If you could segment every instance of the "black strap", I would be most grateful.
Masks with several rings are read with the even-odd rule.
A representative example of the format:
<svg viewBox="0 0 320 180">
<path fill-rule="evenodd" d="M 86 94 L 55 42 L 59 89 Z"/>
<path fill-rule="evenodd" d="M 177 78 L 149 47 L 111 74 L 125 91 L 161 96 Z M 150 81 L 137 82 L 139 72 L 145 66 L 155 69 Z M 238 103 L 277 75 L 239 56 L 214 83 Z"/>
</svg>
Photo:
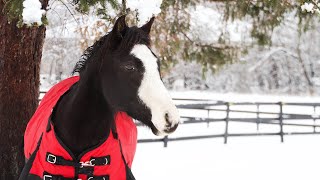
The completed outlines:
<svg viewBox="0 0 320 180">
<path fill-rule="evenodd" d="M 75 180 L 78 178 L 67 178 L 60 175 L 53 175 L 49 173 L 45 172 L 44 171 L 43 180 Z M 88 176 L 87 180 L 108 180 L 110 179 L 108 175 L 103 175 L 105 176 Z"/>
<path fill-rule="evenodd" d="M 60 175 L 53 175 L 46 172 L 44 172 L 43 176 L 43 180 L 75 180 L 75 178 L 67 178 Z"/>
<path fill-rule="evenodd" d="M 76 174 L 83 174 L 91 176 L 93 175 L 94 168 L 93 166 L 95 165 L 91 164 L 91 161 L 84 164 L 84 163 L 75 162 L 73 161 L 64 159 L 62 156 L 58 156 L 51 153 L 47 152 L 46 157 L 46 161 L 52 164 L 66 166 L 71 166 L 75 167 L 76 171 Z M 53 175 L 48 175 L 51 176 Z"/>
<path fill-rule="evenodd" d="M 110 165 L 111 161 L 111 159 L 110 155 L 106 155 L 108 156 L 98 157 L 91 157 L 90 162 L 93 166 L 97 166 Z"/>
<path fill-rule="evenodd" d="M 88 179 L 90 176 L 92 180 L 108 180 L 109 178 L 109 176 L 103 176 L 99 177 L 93 176 L 94 168 L 93 166 L 100 166 L 109 165 L 111 161 L 111 159 L 110 155 L 105 156 L 101 157 L 92 157 L 89 161 L 85 163 L 77 162 L 71 160 L 67 160 L 62 157 L 63 156 L 58 156 L 51 153 L 47 152 L 46 157 L 46 161 L 49 163 L 57 165 L 67 166 L 71 166 L 75 167 L 76 171 L 76 174 L 83 174 L 88 175 Z M 55 176 L 48 174 L 47 174 L 46 178 L 49 180 L 65 180 L 60 176 Z"/>
<path fill-rule="evenodd" d="M 32 154 L 27 162 L 24 167 L 20 175 L 19 180 L 23 180 L 28 179 L 28 176 L 31 169 L 34 161 L 36 157 L 36 155 L 40 147 L 40 145 L 42 141 L 43 132 L 40 137 L 38 143 L 37 141 L 37 146 L 35 150 Z"/>
<path fill-rule="evenodd" d="M 135 178 L 131 170 L 126 162 L 125 157 L 124 158 L 121 142 L 119 138 L 118 140 L 120 148 L 121 155 L 125 165 L 126 171 L 126 180 L 135 180 Z"/>
<path fill-rule="evenodd" d="M 51 153 L 47 152 L 46 157 L 46 161 L 52 164 L 68 166 L 81 167 L 82 167 L 82 164 L 77 162 L 71 161 L 73 160 L 67 160 L 62 157 L 63 156 L 58 156 Z M 111 161 L 111 159 L 110 155 L 106 155 L 108 156 L 98 157 L 91 157 L 90 162 L 89 160 L 89 165 L 93 166 L 97 166 L 110 165 Z"/>
<path fill-rule="evenodd" d="M 118 140 L 118 134 L 114 128 L 111 128 L 112 134 L 114 139 Z"/>
<path fill-rule="evenodd" d="M 132 172 L 127 163 L 124 156 L 122 147 L 120 139 L 118 136 L 118 135 L 117 131 L 116 126 L 112 126 L 115 128 L 112 128 L 112 132 L 114 139 L 118 140 L 118 142 L 120 147 L 120 151 L 123 161 L 125 165 L 126 175 L 126 180 L 135 180 L 135 177 L 134 177 Z"/>
<path fill-rule="evenodd" d="M 90 176 L 86 179 L 89 180 L 109 180 L 110 179 L 108 175 L 104 175 L 106 176 Z"/>
<path fill-rule="evenodd" d="M 77 176 L 79 174 L 84 174 L 89 176 L 93 176 L 94 168 L 93 166 L 83 166 L 76 168 L 76 172 Z"/>
<path fill-rule="evenodd" d="M 52 112 L 48 119 L 46 130 L 46 132 L 50 132 L 51 130 L 51 124 Z"/>
<path fill-rule="evenodd" d="M 63 156 L 58 156 L 51 153 L 47 152 L 46 157 L 46 161 L 52 164 L 60 165 L 69 166 L 80 167 L 81 165 L 80 163 L 72 161 L 73 160 L 67 160 L 62 157 Z"/>
</svg>

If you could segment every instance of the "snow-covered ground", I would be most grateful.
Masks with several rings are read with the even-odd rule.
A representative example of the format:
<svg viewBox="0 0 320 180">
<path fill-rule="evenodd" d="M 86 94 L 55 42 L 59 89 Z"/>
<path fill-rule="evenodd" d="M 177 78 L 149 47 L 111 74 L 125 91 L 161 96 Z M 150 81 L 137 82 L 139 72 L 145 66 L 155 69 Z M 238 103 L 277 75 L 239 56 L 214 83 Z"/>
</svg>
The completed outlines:
<svg viewBox="0 0 320 180">
<path fill-rule="evenodd" d="M 138 144 L 136 155 L 133 165 L 133 172 L 137 180 L 196 180 L 271 180 L 316 180 L 320 179 L 318 165 L 320 158 L 318 155 L 320 151 L 320 136 L 289 136 L 285 138 L 285 143 L 281 144 L 278 137 L 253 137 L 249 138 L 245 137 L 235 138 L 231 138 L 227 145 L 223 144 L 222 139 L 214 139 L 178 142 L 170 142 L 168 148 L 163 148 L 161 144 L 152 143 L 148 144 Z"/>
<path fill-rule="evenodd" d="M 165 179 L 170 180 L 192 180 L 196 179 L 207 180 L 276 180 L 280 179 L 291 180 L 316 180 L 320 179 L 318 167 L 320 147 L 320 135 L 306 135 L 302 136 L 284 136 L 285 143 L 280 143 L 280 136 L 242 137 L 232 137 L 228 139 L 228 144 L 223 144 L 223 138 L 217 138 L 202 140 L 194 140 L 174 142 L 169 142 L 168 147 L 164 148 L 162 143 L 154 143 L 138 144 L 136 155 L 133 165 L 133 172 L 137 180 L 161 180 Z M 255 102 L 253 101 L 276 102 L 282 101 L 289 102 L 319 102 L 320 97 L 300 97 L 278 96 L 245 95 L 233 94 L 218 94 L 207 92 L 172 92 L 173 97 L 188 98 L 203 98 L 236 102 Z M 212 123 L 208 126 L 204 124 L 181 125 L 173 136 L 185 136 L 209 134 L 220 134 L 224 132 L 225 125 L 222 121 L 221 123 Z M 240 123 L 230 122 L 230 133 L 235 133 L 256 132 L 256 125 L 248 123 Z M 297 107 L 286 107 L 283 111 L 300 114 L 303 113 L 313 114 L 313 108 Z M 260 132 L 279 132 L 279 127 L 275 125 L 260 125 Z M 139 138 L 155 138 L 147 128 L 140 127 L 139 130 Z M 294 128 L 286 127 L 285 132 L 296 131 L 312 131 L 312 128 Z M 265 110 L 277 112 L 277 107 L 266 107 Z M 194 110 L 191 114 L 198 116 L 202 116 L 200 111 L 196 112 Z M 211 117 L 223 116 L 223 114 L 219 114 L 211 113 Z M 191 113 L 184 110 L 180 114 L 186 114 Z M 319 116 L 319 110 L 316 108 L 316 115 Z M 240 117 L 247 117 L 243 113 Z M 253 108 L 248 106 L 249 111 Z"/>
</svg>

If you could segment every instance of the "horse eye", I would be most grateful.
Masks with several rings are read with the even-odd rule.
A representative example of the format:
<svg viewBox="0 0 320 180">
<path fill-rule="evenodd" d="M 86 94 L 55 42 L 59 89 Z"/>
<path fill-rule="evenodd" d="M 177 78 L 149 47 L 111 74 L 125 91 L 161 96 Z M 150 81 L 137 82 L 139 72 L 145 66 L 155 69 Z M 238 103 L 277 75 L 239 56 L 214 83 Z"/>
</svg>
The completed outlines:
<svg viewBox="0 0 320 180">
<path fill-rule="evenodd" d="M 128 64 L 124 66 L 125 70 L 129 71 L 133 71 L 137 69 L 136 68 L 135 66 L 131 64 Z"/>
</svg>

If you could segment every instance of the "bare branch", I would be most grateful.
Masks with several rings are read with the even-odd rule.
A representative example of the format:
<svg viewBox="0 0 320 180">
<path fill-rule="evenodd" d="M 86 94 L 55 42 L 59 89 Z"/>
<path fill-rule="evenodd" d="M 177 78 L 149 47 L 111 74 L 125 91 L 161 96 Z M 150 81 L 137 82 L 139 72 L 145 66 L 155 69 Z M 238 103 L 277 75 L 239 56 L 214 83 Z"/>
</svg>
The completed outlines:
<svg viewBox="0 0 320 180">
<path fill-rule="evenodd" d="M 199 47 L 204 47 L 211 48 L 219 50 L 226 49 L 235 49 L 240 47 L 235 46 L 231 46 L 223 44 L 204 44 L 198 43 L 193 40 L 185 33 L 181 31 L 179 32 L 189 41 L 195 45 Z"/>
<path fill-rule="evenodd" d="M 64 0 L 60 0 L 60 1 L 67 9 L 77 23 L 79 24 L 79 22 L 75 17 L 73 13 L 72 13 L 70 9 L 65 2 L 62 1 Z"/>
<path fill-rule="evenodd" d="M 320 8 L 320 6 L 318 4 L 315 0 L 312 0 L 312 2 L 319 10 Z"/>
<path fill-rule="evenodd" d="M 122 0 L 122 14 L 126 14 L 126 8 L 127 10 L 126 5 L 126 0 Z"/>
</svg>

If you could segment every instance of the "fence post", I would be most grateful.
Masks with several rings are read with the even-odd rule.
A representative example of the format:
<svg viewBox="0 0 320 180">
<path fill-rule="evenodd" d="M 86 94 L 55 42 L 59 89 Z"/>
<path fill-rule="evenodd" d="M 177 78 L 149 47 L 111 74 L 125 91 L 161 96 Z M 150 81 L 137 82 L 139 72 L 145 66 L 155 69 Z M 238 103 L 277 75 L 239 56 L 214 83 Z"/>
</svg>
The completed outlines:
<svg viewBox="0 0 320 180">
<path fill-rule="evenodd" d="M 316 131 L 316 125 L 315 127 L 316 123 L 316 107 L 314 104 L 313 109 L 314 107 L 314 111 L 313 115 L 314 113 L 313 118 L 313 122 L 314 120 L 313 125 L 314 123 L 313 130 L 314 134 Z"/>
<path fill-rule="evenodd" d="M 226 123 L 225 129 L 224 140 L 224 144 L 227 144 L 228 136 L 228 130 L 229 118 L 230 108 L 230 104 L 228 101 L 226 104 L 227 107 L 226 112 L 225 124 Z"/>
<path fill-rule="evenodd" d="M 279 102 L 280 111 L 279 118 L 280 132 L 281 141 L 283 144 L 284 140 L 283 127 L 283 103 L 281 102 Z"/>
<path fill-rule="evenodd" d="M 260 106 L 258 103 L 257 106 L 257 131 L 259 131 L 260 119 L 260 111 L 259 108 L 260 110 Z"/>
<path fill-rule="evenodd" d="M 168 145 L 168 136 L 166 136 L 163 138 L 164 146 L 165 147 L 169 146 Z"/>
<path fill-rule="evenodd" d="M 207 112 L 207 118 L 210 118 L 210 109 L 208 109 Z M 209 126 L 210 122 L 208 120 L 207 125 L 207 129 Z"/>
</svg>

